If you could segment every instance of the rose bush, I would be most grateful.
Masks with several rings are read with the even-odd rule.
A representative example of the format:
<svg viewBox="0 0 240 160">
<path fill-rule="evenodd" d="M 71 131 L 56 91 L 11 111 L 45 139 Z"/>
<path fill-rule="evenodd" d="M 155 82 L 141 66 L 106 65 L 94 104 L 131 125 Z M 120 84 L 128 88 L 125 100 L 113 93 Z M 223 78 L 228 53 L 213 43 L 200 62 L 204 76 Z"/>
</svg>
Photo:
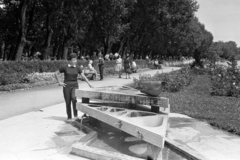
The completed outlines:
<svg viewBox="0 0 240 160">
<path fill-rule="evenodd" d="M 230 63 L 229 66 L 230 67 L 224 67 L 222 66 L 215 69 L 211 71 L 210 75 L 211 81 L 211 95 L 218 96 L 225 96 L 240 97 L 240 72 L 238 68 L 234 64 Z"/>
</svg>

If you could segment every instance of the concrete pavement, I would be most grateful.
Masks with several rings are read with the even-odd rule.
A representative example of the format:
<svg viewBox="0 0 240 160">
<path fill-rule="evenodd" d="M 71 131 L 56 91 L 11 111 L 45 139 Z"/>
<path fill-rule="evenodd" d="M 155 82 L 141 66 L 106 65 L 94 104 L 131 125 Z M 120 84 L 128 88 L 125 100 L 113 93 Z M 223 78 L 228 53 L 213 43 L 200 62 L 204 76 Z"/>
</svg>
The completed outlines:
<svg viewBox="0 0 240 160">
<path fill-rule="evenodd" d="M 170 122 L 170 128 L 167 137 L 167 141 L 172 142 L 176 146 L 182 150 L 186 149 L 187 152 L 193 153 L 197 157 L 202 157 L 199 159 L 210 160 L 240 160 L 240 137 L 221 130 L 215 128 L 211 126 L 207 123 L 202 121 L 199 121 L 190 117 L 184 115 L 171 113 Z"/>
</svg>

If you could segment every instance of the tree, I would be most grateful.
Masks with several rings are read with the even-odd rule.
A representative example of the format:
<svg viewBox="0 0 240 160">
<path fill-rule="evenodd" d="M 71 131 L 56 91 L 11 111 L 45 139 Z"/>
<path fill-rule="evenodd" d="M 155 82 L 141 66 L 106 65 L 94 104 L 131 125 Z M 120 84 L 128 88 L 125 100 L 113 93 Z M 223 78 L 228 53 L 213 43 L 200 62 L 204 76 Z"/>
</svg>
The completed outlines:
<svg viewBox="0 0 240 160">
<path fill-rule="evenodd" d="M 185 50 L 185 53 L 187 53 L 187 55 L 191 55 L 195 60 L 192 66 L 192 67 L 196 66 L 203 67 L 203 63 L 202 59 L 205 58 L 206 58 L 207 52 L 213 41 L 213 36 L 210 32 L 206 30 L 204 25 L 200 23 L 196 17 L 190 22 L 189 29 L 187 33 L 185 38 L 182 39 L 182 46 L 187 46 Z"/>
<path fill-rule="evenodd" d="M 26 36 L 28 28 L 27 23 L 26 16 L 27 10 L 31 2 L 32 4 L 33 2 L 33 0 L 22 0 L 19 5 L 20 11 L 20 25 L 18 39 L 16 49 L 15 56 L 14 60 L 21 60 L 23 51 L 24 48 L 27 40 L 26 41 Z"/>
<path fill-rule="evenodd" d="M 3 0 L 4 7 L 0 9 L 0 21 L 2 25 L 0 29 L 0 36 L 4 49 L 2 55 L 10 60 L 16 59 L 20 60 L 23 52 L 28 53 L 27 56 L 33 56 L 36 51 L 42 52 L 42 59 L 46 59 L 50 56 L 58 57 L 58 59 L 67 59 L 69 52 L 77 52 L 81 54 L 90 53 L 94 51 L 102 50 L 104 54 L 111 52 L 119 52 L 122 56 L 127 53 L 134 54 L 136 59 L 148 55 L 152 57 L 166 57 L 178 58 L 182 56 L 194 56 L 199 65 L 201 60 L 205 55 L 212 41 L 212 36 L 194 16 L 194 12 L 199 8 L 196 0 L 167 0 L 163 1 L 155 0 L 143 0 L 139 1 L 125 0 L 114 0 L 110 1 L 106 0 L 57 0 L 53 1 L 43 0 Z"/>
<path fill-rule="evenodd" d="M 215 68 L 216 66 L 216 62 L 220 60 L 220 56 L 223 54 L 222 49 L 222 45 L 220 41 L 220 43 L 216 42 L 214 42 L 209 48 L 207 52 L 207 58 L 210 62 L 210 67 L 211 67 Z"/>
</svg>

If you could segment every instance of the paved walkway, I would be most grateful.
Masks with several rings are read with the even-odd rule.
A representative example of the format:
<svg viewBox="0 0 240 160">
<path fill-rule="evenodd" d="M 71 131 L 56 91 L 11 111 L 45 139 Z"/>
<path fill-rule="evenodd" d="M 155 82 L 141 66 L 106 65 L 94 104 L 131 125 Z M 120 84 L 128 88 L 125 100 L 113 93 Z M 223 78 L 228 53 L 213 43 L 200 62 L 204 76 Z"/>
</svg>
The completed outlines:
<svg viewBox="0 0 240 160">
<path fill-rule="evenodd" d="M 64 102 L 63 94 L 62 91 L 62 87 L 60 87 L 56 84 L 48 86 L 47 86 L 25 90 L 20 90 L 13 92 L 4 93 L 0 93 L 0 120 L 1 120 L 22 114 L 32 111 L 37 111 L 40 109 Z M 129 84 L 133 82 L 133 77 L 138 78 L 139 74 L 143 74 L 146 73 L 152 75 L 156 73 L 157 71 L 162 72 L 167 72 L 172 70 L 173 69 L 177 69 L 175 68 L 168 67 L 162 70 L 150 70 L 132 74 L 132 79 L 126 79 L 122 78 L 120 79 L 116 76 L 118 75 L 105 77 L 103 81 L 90 81 L 91 84 L 97 87 L 99 86 L 114 85 L 118 84 L 125 85 Z M 81 81 L 79 81 L 79 87 L 88 87 L 88 86 L 85 82 Z M 125 75 L 122 76 L 125 77 Z"/>
<path fill-rule="evenodd" d="M 84 160 L 85 158 L 78 157 L 70 154 L 69 153 L 71 149 L 71 145 L 85 135 L 84 133 L 79 131 L 70 125 L 65 123 L 64 120 L 66 120 L 65 106 L 64 102 L 59 104 L 53 105 L 42 109 L 26 113 L 21 115 L 6 119 L 0 121 L 0 160 L 76 160 Z M 240 160 L 240 137 L 215 129 L 208 125 L 207 123 L 198 121 L 187 116 L 173 113 L 170 113 L 170 129 L 167 137 L 167 141 L 171 142 L 177 147 L 194 154 L 200 159 L 209 160 Z M 125 85 L 131 83 L 133 79 L 119 79 L 116 77 L 107 77 L 104 81 L 92 82 L 93 85 L 97 87 L 112 85 Z M 165 72 L 170 71 L 174 68 L 167 67 L 162 70 Z M 152 70 L 145 73 L 154 74 L 157 70 Z M 79 87 L 88 87 L 85 83 L 81 83 Z M 63 94 L 61 92 L 55 94 Z M 32 101 L 35 106 L 37 104 Z M 138 77 L 138 74 L 134 75 Z"/>
</svg>

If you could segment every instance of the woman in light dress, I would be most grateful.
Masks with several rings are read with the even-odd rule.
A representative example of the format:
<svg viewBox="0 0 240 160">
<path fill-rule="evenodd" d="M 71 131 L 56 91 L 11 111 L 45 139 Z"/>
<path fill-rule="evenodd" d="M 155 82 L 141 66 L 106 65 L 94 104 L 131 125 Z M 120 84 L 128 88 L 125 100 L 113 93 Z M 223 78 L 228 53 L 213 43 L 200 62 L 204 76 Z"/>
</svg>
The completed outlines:
<svg viewBox="0 0 240 160">
<path fill-rule="evenodd" d="M 119 78 L 121 78 L 122 70 L 122 59 L 120 55 L 119 54 L 116 60 L 116 71 L 118 72 Z"/>
</svg>

